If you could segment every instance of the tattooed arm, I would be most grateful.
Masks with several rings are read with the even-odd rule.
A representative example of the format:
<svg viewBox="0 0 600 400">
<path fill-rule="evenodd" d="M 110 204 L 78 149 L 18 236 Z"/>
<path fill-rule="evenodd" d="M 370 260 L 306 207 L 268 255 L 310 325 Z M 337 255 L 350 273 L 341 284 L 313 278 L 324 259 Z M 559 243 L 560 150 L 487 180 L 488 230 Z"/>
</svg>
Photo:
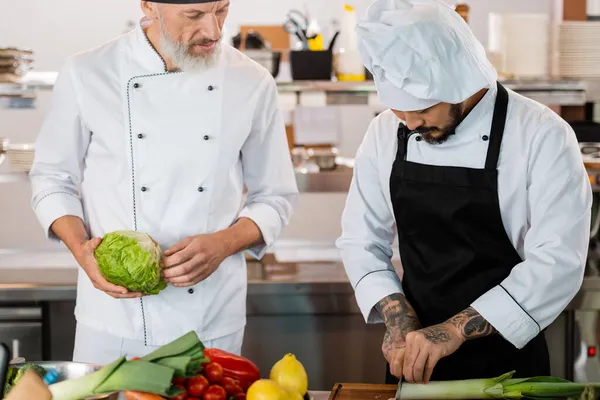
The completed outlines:
<svg viewBox="0 0 600 400">
<path fill-rule="evenodd" d="M 454 326 L 465 341 L 491 335 L 497 333 L 495 329 L 473 308 L 469 307 L 453 317 L 448 322 Z"/>
<path fill-rule="evenodd" d="M 434 368 L 439 360 L 452 354 L 466 341 L 491 335 L 497 331 L 473 308 L 469 307 L 446 321 L 436 325 L 430 326 L 409 334 L 406 339 L 406 353 L 404 357 L 402 369 L 407 381 L 421 383 L 427 383 L 431 377 Z"/>
<path fill-rule="evenodd" d="M 406 344 L 406 336 L 411 332 L 417 331 L 421 326 L 415 311 L 402 294 L 397 293 L 389 296 L 381 300 L 375 307 L 383 319 L 386 326 L 386 331 L 382 345 L 382 351 L 390 366 L 391 373 L 397 377 L 402 376 L 402 371 L 403 355 Z"/>
</svg>

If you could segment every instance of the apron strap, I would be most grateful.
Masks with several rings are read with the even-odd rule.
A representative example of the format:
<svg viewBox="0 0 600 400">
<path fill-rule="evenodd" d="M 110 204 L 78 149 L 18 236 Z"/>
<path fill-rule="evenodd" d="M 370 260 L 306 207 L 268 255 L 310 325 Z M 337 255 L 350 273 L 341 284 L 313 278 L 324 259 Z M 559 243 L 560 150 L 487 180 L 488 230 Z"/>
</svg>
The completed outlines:
<svg viewBox="0 0 600 400">
<path fill-rule="evenodd" d="M 499 158 L 502 139 L 506 121 L 509 96 L 507 90 L 497 81 L 497 88 L 498 88 L 494 111 L 490 135 L 490 141 L 488 149 L 485 167 L 486 170 L 496 170 Z"/>
<path fill-rule="evenodd" d="M 400 122 L 397 131 L 398 146 L 397 151 L 396 160 L 404 160 L 406 155 L 407 140 L 409 135 L 411 131 L 409 130 L 407 126 Z"/>
</svg>

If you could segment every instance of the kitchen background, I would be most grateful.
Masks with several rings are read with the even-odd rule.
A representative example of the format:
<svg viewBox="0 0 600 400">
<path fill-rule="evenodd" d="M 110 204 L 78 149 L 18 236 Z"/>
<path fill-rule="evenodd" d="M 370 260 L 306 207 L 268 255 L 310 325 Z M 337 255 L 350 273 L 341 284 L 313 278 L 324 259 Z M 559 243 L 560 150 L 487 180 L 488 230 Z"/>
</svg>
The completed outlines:
<svg viewBox="0 0 600 400">
<path fill-rule="evenodd" d="M 262 264 L 249 264 L 248 323 L 244 354 L 266 369 L 285 352 L 293 352 L 306 364 L 311 389 L 329 390 L 335 382 L 381 382 L 385 366 L 380 350 L 383 326 L 365 326 L 333 244 L 340 233 L 340 218 L 345 202 L 353 158 L 371 119 L 382 110 L 370 82 L 293 81 L 289 58 L 284 53 L 276 75 L 280 90 L 280 102 L 292 144 L 301 145 L 292 152 L 302 193 L 294 217 L 275 247 L 275 254 Z M 50 103 L 51 85 L 14 98 L 1 91 L 14 86 L 0 83 L 0 149 L 8 147 L 8 157 L 0 154 L 0 340 L 9 344 L 14 352 L 32 359 L 69 360 L 72 347 L 76 265 L 59 251 L 63 246 L 47 242 L 30 207 L 30 190 L 25 171 L 32 149 L 20 151 L 22 145 L 34 142 Z M 600 128 L 592 123 L 600 120 L 600 0 L 466 0 L 470 9 L 467 21 L 510 87 L 549 106 L 575 124 L 596 193 L 600 174 Z M 0 0 L 0 56 L 3 48 L 15 47 L 33 50 L 35 80 L 48 81 L 70 55 L 97 46 L 131 29 L 141 16 L 139 0 L 105 0 L 101 2 L 80 0 Z M 600 359 L 596 356 L 600 327 L 600 284 L 596 233 L 600 227 L 600 219 L 595 211 L 587 275 L 580 293 L 546 333 L 550 343 L 554 375 L 570 379 L 600 381 Z M 307 11 L 318 20 L 326 46 L 349 15 L 343 5 L 351 5 L 360 18 L 372 0 L 232 0 L 226 27 L 227 39 L 253 28 L 267 36 L 277 50 L 287 50 L 297 42 L 280 28 L 291 9 Z M 331 162 L 332 146 L 338 149 L 337 165 L 325 165 Z M 303 146 L 311 147 L 313 152 L 302 152 Z M 3 147 L 2 138 L 11 141 Z"/>
<path fill-rule="evenodd" d="M 13 2 L 3 1 L 0 7 L 0 46 L 15 46 L 33 49 L 35 56 L 35 71 L 58 71 L 66 57 L 76 52 L 83 51 L 107 41 L 129 29 L 140 17 L 139 0 L 107 0 L 100 2 L 73 0 L 21 0 Z M 322 27 L 326 45 L 333 35 L 332 20 L 343 20 L 343 0 L 232 0 L 226 27 L 231 36 L 243 25 L 280 25 L 289 10 L 293 8 L 304 11 L 305 5 Z M 340 231 L 339 222 L 346 194 L 340 193 L 303 193 L 291 223 L 282 236 L 282 240 L 306 240 L 333 243 Z M 29 207 L 29 194 L 27 184 L 13 183 L 0 186 L 0 248 L 45 248 L 56 246 L 46 242 Z M 469 22 L 476 36 L 487 47 L 489 32 L 488 14 L 493 13 L 532 13 L 548 15 L 552 19 L 560 17 L 563 2 L 554 0 L 502 0 L 471 0 Z M 50 91 L 39 91 L 35 109 L 0 109 L 0 137 L 9 138 L 12 143 L 24 143 L 33 142 L 49 105 Z M 342 156 L 352 158 L 374 113 L 382 110 L 375 105 L 334 105 L 337 115 L 334 135 L 338 139 L 335 144 Z M 371 0 L 352 0 L 347 2 L 355 7 L 359 17 L 366 9 Z M 287 63 L 283 62 L 278 80 L 291 80 Z M 0 173 L 9 171 L 7 162 L 0 166 Z M 290 103 L 282 93 L 282 107 Z M 293 117 L 287 113 L 288 121 Z"/>
</svg>

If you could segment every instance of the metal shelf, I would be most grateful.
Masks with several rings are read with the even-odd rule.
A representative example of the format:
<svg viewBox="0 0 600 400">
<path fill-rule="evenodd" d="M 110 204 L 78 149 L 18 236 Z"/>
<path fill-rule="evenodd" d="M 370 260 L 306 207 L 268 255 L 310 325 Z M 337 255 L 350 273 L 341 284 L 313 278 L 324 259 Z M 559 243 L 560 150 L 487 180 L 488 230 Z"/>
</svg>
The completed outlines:
<svg viewBox="0 0 600 400">
<path fill-rule="evenodd" d="M 551 105 L 583 105 L 589 101 L 600 101 L 600 80 L 544 79 L 518 80 L 512 79 L 500 80 L 506 87 L 544 104 Z M 373 81 L 355 82 L 321 81 L 293 81 L 289 82 L 276 82 L 280 94 L 295 94 L 299 96 L 304 93 L 325 93 L 327 104 L 346 104 L 367 105 L 376 98 L 377 91 Z M 27 79 L 21 84 L 0 84 L 0 108 L 35 108 L 34 98 L 20 99 L 1 97 L 8 95 L 18 95 L 22 93 L 28 97 L 33 97 L 38 90 L 52 90 L 56 77 L 55 73 L 36 72 L 37 78 Z"/>
</svg>

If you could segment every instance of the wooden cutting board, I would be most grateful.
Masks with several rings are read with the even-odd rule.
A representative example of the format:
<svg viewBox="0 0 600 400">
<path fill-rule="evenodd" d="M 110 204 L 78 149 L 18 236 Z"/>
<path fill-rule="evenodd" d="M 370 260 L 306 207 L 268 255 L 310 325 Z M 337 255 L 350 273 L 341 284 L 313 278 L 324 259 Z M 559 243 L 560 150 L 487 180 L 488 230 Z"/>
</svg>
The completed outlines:
<svg viewBox="0 0 600 400">
<path fill-rule="evenodd" d="M 394 398 L 397 389 L 397 385 L 367 384 L 349 384 L 339 383 L 334 385 L 330 395 L 329 400 L 386 400 Z"/>
</svg>

